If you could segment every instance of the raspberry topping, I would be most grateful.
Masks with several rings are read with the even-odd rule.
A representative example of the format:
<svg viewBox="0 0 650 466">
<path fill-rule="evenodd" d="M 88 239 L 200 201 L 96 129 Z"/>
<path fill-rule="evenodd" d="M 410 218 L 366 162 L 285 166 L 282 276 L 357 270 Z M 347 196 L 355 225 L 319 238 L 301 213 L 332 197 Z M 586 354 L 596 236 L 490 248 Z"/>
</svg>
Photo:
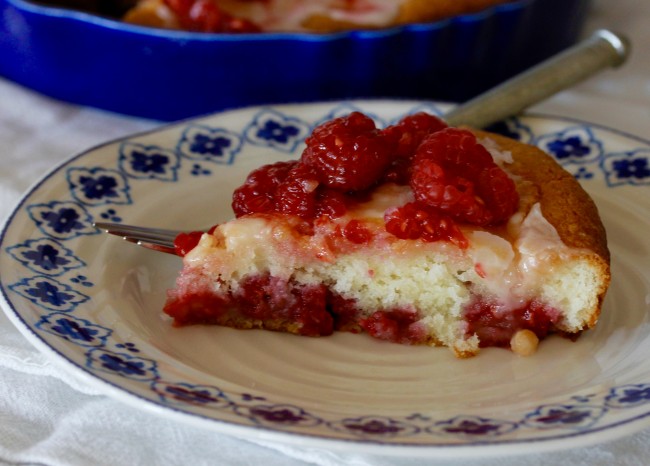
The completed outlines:
<svg viewBox="0 0 650 466">
<path fill-rule="evenodd" d="M 462 248 L 467 247 L 467 241 L 455 222 L 462 222 L 483 226 L 498 224 L 508 219 L 517 209 L 519 199 L 514 183 L 502 169 L 496 165 L 492 157 L 471 132 L 448 127 L 437 117 L 422 112 L 407 117 L 380 132 L 371 118 L 357 111 L 346 116 L 334 119 L 315 128 L 299 161 L 281 162 L 264 166 L 250 173 L 244 184 L 234 191 L 232 206 L 237 217 L 255 213 L 280 213 L 298 216 L 312 226 L 321 217 L 332 219 L 342 217 L 353 204 L 368 201 L 374 185 L 391 182 L 411 187 L 416 201 L 386 211 L 384 217 L 385 227 L 388 232 L 401 239 L 420 239 L 427 242 L 449 241 Z M 362 244 L 371 241 L 372 235 L 361 223 L 352 221 L 345 228 L 343 236 L 348 242 Z"/>
<path fill-rule="evenodd" d="M 337 118 L 317 127 L 306 141 L 307 146 L 302 155 L 301 162 L 313 168 L 320 176 L 321 180 L 327 187 L 343 191 L 359 191 L 368 188 L 380 179 L 385 169 L 391 161 L 391 155 L 390 146 L 382 132 L 376 129 L 374 121 L 368 117 L 358 112 L 354 112 L 347 116 Z"/>
<path fill-rule="evenodd" d="M 325 216 L 331 219 L 337 218 L 342 216 L 346 213 L 348 205 L 353 201 L 349 197 L 339 191 L 323 189 L 320 189 L 317 194 L 317 217 Z"/>
<path fill-rule="evenodd" d="M 276 211 L 275 196 L 275 192 L 278 187 L 286 178 L 289 171 L 297 165 L 297 161 L 290 161 L 288 162 L 280 162 L 270 165 L 263 166 L 251 172 L 248 176 L 244 184 L 235 190 L 233 194 L 232 208 L 237 217 L 252 213 L 267 213 Z"/>
<path fill-rule="evenodd" d="M 418 202 L 412 202 L 399 207 L 392 208 L 387 210 L 384 217 L 386 229 L 388 232 L 401 239 L 421 239 L 427 242 L 433 242 L 441 240 L 449 241 L 465 249 L 468 245 L 467 240 L 456 224 L 452 219 L 436 210 Z"/>
<path fill-rule="evenodd" d="M 447 124 L 439 118 L 433 115 L 422 112 L 419 112 L 412 115 L 407 116 L 400 120 L 397 124 L 390 126 L 383 130 L 384 135 L 395 145 L 394 153 L 397 157 L 404 158 L 411 158 L 420 144 L 427 136 L 448 127 Z"/>
<path fill-rule="evenodd" d="M 455 219 L 478 225 L 496 224 L 509 218 L 517 209 L 519 198 L 513 181 L 494 162 L 488 151 L 478 143 L 475 136 L 469 131 L 452 128 L 447 128 L 428 136 L 418 148 L 413 163 L 410 184 L 417 200 L 427 205 L 441 210 Z"/>
<path fill-rule="evenodd" d="M 295 215 L 305 219 L 310 219 L 314 218 L 316 211 L 316 199 L 317 195 L 316 191 L 319 185 L 317 176 L 311 168 L 303 164 L 297 163 L 287 174 L 285 179 L 278 185 L 275 191 L 275 196 L 276 210 L 282 213 Z"/>
</svg>

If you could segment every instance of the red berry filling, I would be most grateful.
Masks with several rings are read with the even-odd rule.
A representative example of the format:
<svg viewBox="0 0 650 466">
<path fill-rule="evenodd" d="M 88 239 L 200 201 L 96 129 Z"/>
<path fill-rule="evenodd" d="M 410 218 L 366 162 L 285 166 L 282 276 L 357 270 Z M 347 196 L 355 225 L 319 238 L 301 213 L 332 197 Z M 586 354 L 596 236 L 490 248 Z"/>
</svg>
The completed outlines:
<svg viewBox="0 0 650 466">
<path fill-rule="evenodd" d="M 427 338 L 425 329 L 416 322 L 422 317 L 416 312 L 398 309 L 389 311 L 376 311 L 370 317 L 360 320 L 361 327 L 374 337 L 380 339 L 402 344 L 418 344 L 425 343 Z"/>
<path fill-rule="evenodd" d="M 241 282 L 238 291 L 220 294 L 203 291 L 189 292 L 169 299 L 163 311 L 173 318 L 176 325 L 203 324 L 237 324 L 241 321 L 240 327 L 250 327 L 249 322 L 257 322 L 262 329 L 278 330 L 282 324 L 291 326 L 290 331 L 302 335 L 309 336 L 330 335 L 334 329 L 333 318 L 326 306 L 327 288 L 322 285 L 304 285 L 286 281 L 267 275 L 248 276 Z M 191 281 L 200 279 L 200 277 L 183 277 Z"/>
<path fill-rule="evenodd" d="M 534 300 L 514 310 L 504 310 L 494 303 L 477 299 L 465 310 L 465 319 L 468 324 L 466 333 L 468 337 L 474 334 L 478 335 L 481 347 L 497 346 L 502 347 L 509 347 L 511 339 L 517 331 L 526 329 L 535 333 L 540 340 L 552 331 L 560 318 L 560 312 L 556 309 Z"/>
<path fill-rule="evenodd" d="M 304 285 L 266 275 L 248 276 L 241 282 L 238 291 L 221 294 L 207 292 L 203 290 L 174 297 L 168 301 L 164 309 L 165 313 L 174 318 L 175 325 L 212 324 L 237 323 L 239 318 L 245 324 L 241 327 L 250 327 L 246 322 L 255 321 L 259 327 L 274 330 L 281 329 L 283 325 L 288 326 L 288 331 L 305 336 L 323 336 L 331 334 L 335 330 L 344 330 L 356 333 L 363 329 L 373 337 L 398 343 L 417 344 L 426 342 L 426 332 L 417 322 L 421 316 L 416 312 L 398 309 L 376 312 L 364 319 L 359 319 L 360 311 L 353 299 L 345 299 L 329 290 L 323 285 Z M 196 277 L 184 277 L 189 281 L 195 281 Z"/>
</svg>

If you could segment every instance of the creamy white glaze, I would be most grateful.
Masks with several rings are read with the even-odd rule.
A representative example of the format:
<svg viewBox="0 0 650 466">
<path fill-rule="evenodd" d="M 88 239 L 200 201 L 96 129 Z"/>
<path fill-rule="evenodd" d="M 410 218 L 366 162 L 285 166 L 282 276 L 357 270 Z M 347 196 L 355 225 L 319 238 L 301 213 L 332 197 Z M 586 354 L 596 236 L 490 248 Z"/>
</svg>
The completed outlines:
<svg viewBox="0 0 650 466">
<path fill-rule="evenodd" d="M 556 230 L 544 217 L 542 213 L 540 203 L 535 203 L 519 227 L 519 233 L 514 245 L 520 254 L 519 267 L 525 274 L 540 269 L 544 264 L 555 259 L 570 255 L 570 249 L 564 244 Z"/>
<path fill-rule="evenodd" d="M 540 284 L 544 283 L 556 264 L 570 257 L 575 252 L 565 245 L 554 227 L 546 220 L 541 211 L 540 205 L 536 202 L 526 216 L 520 213 L 512 216 L 507 229 L 507 239 L 496 234 L 480 230 L 466 233 L 470 242 L 468 253 L 475 265 L 475 270 L 465 274 L 466 278 L 476 282 L 483 291 L 498 298 L 506 308 L 516 307 L 539 293 Z M 481 279 L 471 278 L 475 273 Z"/>
</svg>

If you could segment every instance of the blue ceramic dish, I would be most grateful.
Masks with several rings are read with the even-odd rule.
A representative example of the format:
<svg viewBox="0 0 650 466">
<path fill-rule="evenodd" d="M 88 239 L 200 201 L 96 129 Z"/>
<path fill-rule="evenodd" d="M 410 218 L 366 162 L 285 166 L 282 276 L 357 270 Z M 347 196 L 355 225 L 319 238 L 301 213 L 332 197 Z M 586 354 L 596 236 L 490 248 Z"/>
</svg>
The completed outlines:
<svg viewBox="0 0 650 466">
<path fill-rule="evenodd" d="M 161 120 L 174 120 L 241 106 L 354 98 L 410 98 L 455 101 L 465 100 L 573 43 L 577 39 L 591 0 L 520 0 L 474 14 L 433 23 L 372 31 L 357 31 L 320 35 L 301 33 L 274 33 L 251 35 L 202 34 L 144 28 L 81 12 L 37 5 L 24 0 L 0 0 L 0 75 L 54 98 L 126 114 Z"/>
</svg>

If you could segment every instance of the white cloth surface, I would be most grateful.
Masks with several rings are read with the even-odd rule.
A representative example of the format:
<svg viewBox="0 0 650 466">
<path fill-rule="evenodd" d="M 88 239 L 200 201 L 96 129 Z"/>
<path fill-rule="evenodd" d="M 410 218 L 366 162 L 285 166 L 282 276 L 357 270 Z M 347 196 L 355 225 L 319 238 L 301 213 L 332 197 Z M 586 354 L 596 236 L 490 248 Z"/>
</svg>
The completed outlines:
<svg viewBox="0 0 650 466">
<path fill-rule="evenodd" d="M 436 464 L 491 466 L 566 464 L 577 465 L 641 465 L 650 463 L 650 428 L 633 435 L 595 446 L 550 453 L 480 459 L 471 461 L 450 460 L 428 461 L 398 458 L 387 458 L 304 449 L 271 443 L 259 444 L 184 425 L 125 405 L 106 396 L 54 365 L 19 333 L 4 314 L 0 314 L 0 464 L 85 465 L 274 465 L 397 465 Z M 57 102 L 0 79 L 0 217 L 5 218 L 27 188 L 53 167 L 73 154 L 103 141 L 156 126 L 154 122 L 136 119 Z M 595 0 L 585 33 L 603 27 L 628 34 L 636 47 L 628 63 L 623 68 L 606 72 L 554 97 L 536 107 L 535 111 L 578 118 L 650 138 L 650 0 Z"/>
</svg>

